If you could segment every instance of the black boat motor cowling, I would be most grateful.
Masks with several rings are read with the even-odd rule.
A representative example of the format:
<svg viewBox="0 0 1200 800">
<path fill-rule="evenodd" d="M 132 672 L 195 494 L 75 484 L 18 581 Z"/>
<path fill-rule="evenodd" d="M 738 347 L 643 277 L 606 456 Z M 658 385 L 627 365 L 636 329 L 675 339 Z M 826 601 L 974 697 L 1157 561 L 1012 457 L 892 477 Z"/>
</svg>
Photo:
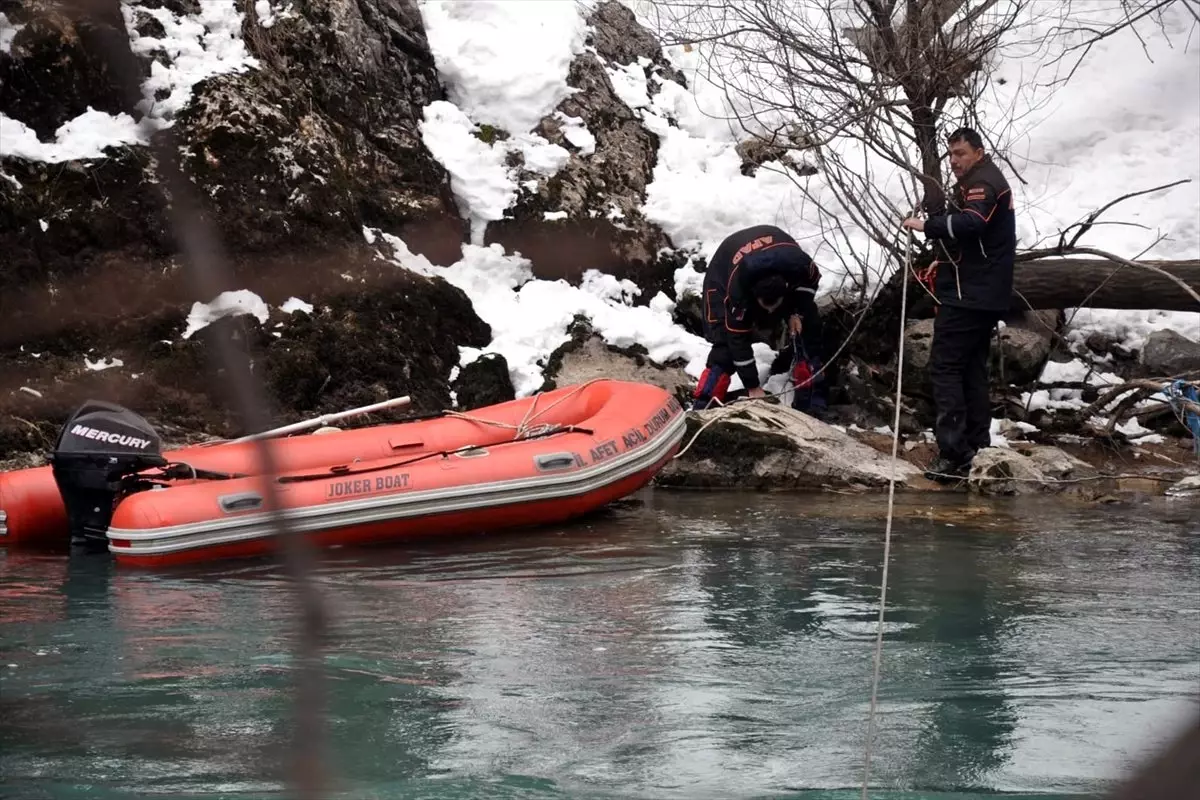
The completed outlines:
<svg viewBox="0 0 1200 800">
<path fill-rule="evenodd" d="M 107 531 L 117 501 L 127 477 L 147 469 L 166 466 L 168 462 L 161 454 L 161 439 L 150 424 L 141 416 L 118 405 L 100 401 L 86 401 L 74 412 L 61 430 L 50 458 L 54 478 L 66 507 L 72 543 L 81 543 L 90 549 L 107 549 Z"/>
</svg>

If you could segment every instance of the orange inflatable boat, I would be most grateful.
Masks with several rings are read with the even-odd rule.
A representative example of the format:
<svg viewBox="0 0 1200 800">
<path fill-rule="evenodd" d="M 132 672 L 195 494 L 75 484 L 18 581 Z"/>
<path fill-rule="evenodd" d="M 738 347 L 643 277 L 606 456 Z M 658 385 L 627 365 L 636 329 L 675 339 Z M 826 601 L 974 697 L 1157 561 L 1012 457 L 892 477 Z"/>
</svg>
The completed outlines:
<svg viewBox="0 0 1200 800">
<path fill-rule="evenodd" d="M 273 488 L 290 531 L 307 535 L 320 546 L 359 544 L 559 522 L 598 508 L 647 484 L 678 449 L 685 430 L 685 413 L 675 396 L 655 386 L 609 380 L 598 380 L 463 413 L 450 411 L 422 420 L 271 440 L 278 471 Z M 152 566 L 267 554 L 277 546 L 264 477 L 258 473 L 256 442 L 218 443 L 159 453 L 157 436 L 141 418 L 115 406 L 88 403 L 63 428 L 51 466 L 0 474 L 0 500 L 9 544 L 78 541 L 103 542 L 119 563 Z"/>
</svg>

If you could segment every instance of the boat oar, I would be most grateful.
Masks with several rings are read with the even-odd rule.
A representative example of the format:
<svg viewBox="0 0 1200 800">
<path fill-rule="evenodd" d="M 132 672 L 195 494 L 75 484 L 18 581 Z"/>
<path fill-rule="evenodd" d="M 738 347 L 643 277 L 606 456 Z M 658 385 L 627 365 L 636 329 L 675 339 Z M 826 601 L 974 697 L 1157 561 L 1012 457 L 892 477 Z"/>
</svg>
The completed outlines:
<svg viewBox="0 0 1200 800">
<path fill-rule="evenodd" d="M 331 413 L 307 420 L 302 421 L 225 442 L 226 443 L 236 443 L 271 437 L 280 436 L 315 427 L 326 425 L 332 422 L 345 418 L 408 405 L 412 401 L 408 395 L 344 411 Z"/>
</svg>

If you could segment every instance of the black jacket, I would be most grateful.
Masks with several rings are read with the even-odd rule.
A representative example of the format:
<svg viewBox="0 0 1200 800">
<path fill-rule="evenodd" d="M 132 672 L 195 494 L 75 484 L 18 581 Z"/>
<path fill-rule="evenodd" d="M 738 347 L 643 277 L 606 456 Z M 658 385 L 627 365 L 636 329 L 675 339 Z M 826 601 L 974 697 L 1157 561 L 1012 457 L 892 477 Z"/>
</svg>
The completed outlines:
<svg viewBox="0 0 1200 800">
<path fill-rule="evenodd" d="M 782 229 L 768 224 L 738 230 L 723 241 L 708 263 L 704 281 L 704 327 L 706 338 L 714 344 L 727 344 L 737 373 L 746 389 L 758 387 L 759 379 L 752 348 L 755 329 L 772 325 L 792 314 L 802 315 L 811 310 L 820 278 L 819 269 L 808 254 Z M 778 310 L 769 313 L 756 302 L 751 290 L 756 282 L 771 274 L 780 274 L 790 288 Z"/>
<path fill-rule="evenodd" d="M 938 213 L 927 218 L 924 227 L 926 238 L 937 240 L 936 255 L 937 259 L 936 294 L 941 304 L 1001 313 L 1008 312 L 1013 289 L 1013 275 L 1016 240 L 1014 202 L 1008 182 L 990 158 L 986 156 L 963 176 L 952 192 L 948 208 L 937 209 Z"/>
</svg>

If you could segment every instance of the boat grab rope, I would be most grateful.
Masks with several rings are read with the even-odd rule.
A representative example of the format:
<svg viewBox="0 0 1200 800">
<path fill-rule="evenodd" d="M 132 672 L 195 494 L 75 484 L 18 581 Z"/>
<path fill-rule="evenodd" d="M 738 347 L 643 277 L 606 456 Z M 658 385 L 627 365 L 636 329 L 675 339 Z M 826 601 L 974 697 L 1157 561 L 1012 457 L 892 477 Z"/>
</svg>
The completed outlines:
<svg viewBox="0 0 1200 800">
<path fill-rule="evenodd" d="M 354 469 L 347 465 L 338 465 L 319 473 L 280 476 L 276 481 L 280 483 L 291 483 L 391 470 L 436 457 L 447 458 L 452 455 L 461 454 L 483 449 L 483 445 L 465 445 L 454 449 L 430 452 L 396 462 Z M 485 447 L 495 447 L 563 433 L 576 432 L 594 436 L 594 430 L 571 425 L 529 431 L 522 439 L 514 439 L 487 445 Z"/>
<path fill-rule="evenodd" d="M 542 396 L 540 393 L 533 395 L 532 402 L 520 422 L 516 424 L 489 419 L 466 413 L 452 410 L 445 411 L 445 416 L 458 418 L 484 425 L 514 430 L 514 442 L 558 433 L 573 432 L 591 432 L 577 426 L 549 423 L 533 424 L 534 420 L 576 395 L 589 386 L 595 383 L 610 380 L 606 378 L 595 378 L 577 386 L 544 408 L 534 413 Z"/>
</svg>

